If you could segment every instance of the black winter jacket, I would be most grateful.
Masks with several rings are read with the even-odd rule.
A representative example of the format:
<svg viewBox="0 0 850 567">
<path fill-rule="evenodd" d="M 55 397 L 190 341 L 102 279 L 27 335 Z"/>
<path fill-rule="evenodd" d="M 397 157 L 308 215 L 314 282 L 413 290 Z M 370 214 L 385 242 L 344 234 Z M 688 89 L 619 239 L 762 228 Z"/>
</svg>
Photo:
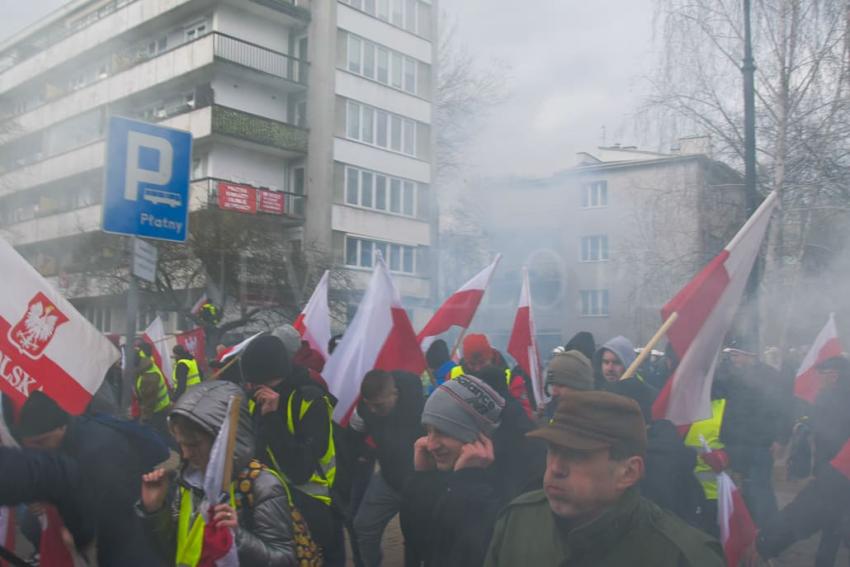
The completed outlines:
<svg viewBox="0 0 850 567">
<path fill-rule="evenodd" d="M 816 472 L 833 458 L 850 437 L 850 380 L 840 379 L 836 383 L 824 388 L 816 398 L 810 421 L 814 440 L 814 464 Z"/>
<path fill-rule="evenodd" d="M 782 440 L 786 430 L 788 416 L 783 412 L 784 404 L 783 382 L 775 369 L 758 361 L 750 368 L 743 370 L 731 369 L 719 370 L 715 379 L 719 396 L 727 399 L 720 439 L 727 446 L 744 446 L 762 448 L 770 447 L 773 442 Z"/>
<path fill-rule="evenodd" d="M 366 427 L 363 433 L 370 435 L 377 446 L 377 458 L 383 478 L 394 490 L 401 491 L 407 477 L 413 470 L 413 446 L 417 439 L 425 434 L 421 422 L 421 417 L 424 405 L 424 399 L 421 382 L 418 376 L 408 372 L 392 371 L 398 391 L 398 400 L 395 408 L 386 416 L 379 416 L 372 412 L 364 402 L 358 403 L 357 412 Z"/>
</svg>

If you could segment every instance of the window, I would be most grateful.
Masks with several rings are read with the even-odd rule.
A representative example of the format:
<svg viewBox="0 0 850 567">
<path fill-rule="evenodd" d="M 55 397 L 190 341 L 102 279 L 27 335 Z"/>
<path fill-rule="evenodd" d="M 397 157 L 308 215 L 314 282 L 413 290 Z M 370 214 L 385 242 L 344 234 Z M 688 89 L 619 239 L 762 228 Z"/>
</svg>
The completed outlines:
<svg viewBox="0 0 850 567">
<path fill-rule="evenodd" d="M 390 148 L 395 151 L 401 151 L 402 147 L 401 138 L 402 140 L 402 118 L 396 115 L 390 115 Z"/>
<path fill-rule="evenodd" d="M 377 110 L 376 115 L 377 115 L 376 126 L 377 129 L 376 144 L 381 147 L 387 147 L 388 143 L 387 144 L 388 139 L 387 135 L 388 129 L 388 122 L 389 116 L 385 111 Z"/>
<path fill-rule="evenodd" d="M 387 84 L 389 83 L 389 53 L 387 49 L 382 47 L 377 47 L 377 80 L 382 83 Z"/>
<path fill-rule="evenodd" d="M 593 316 L 604 317 L 609 315 L 609 290 L 580 290 L 581 309 L 580 314 L 588 317 Z"/>
<path fill-rule="evenodd" d="M 100 331 L 104 333 L 107 333 L 111 332 L 111 309 L 108 307 L 98 307 L 92 306 L 87 308 L 83 311 L 87 319 Z M 146 325 L 141 329 L 143 330 L 148 327 Z M 140 317 L 142 314 L 140 311 Z"/>
<path fill-rule="evenodd" d="M 373 79 L 375 78 L 375 45 L 370 42 L 364 42 L 363 67 L 363 75 L 368 78 Z"/>
<path fill-rule="evenodd" d="M 411 120 L 405 119 L 403 122 L 403 143 L 402 152 L 410 155 L 415 155 L 415 122 Z"/>
<path fill-rule="evenodd" d="M 292 192 L 299 195 L 303 195 L 305 190 L 305 169 L 302 165 L 293 169 L 293 183 Z"/>
<path fill-rule="evenodd" d="M 417 185 L 415 182 L 387 176 L 370 171 L 361 170 L 353 167 L 345 167 L 345 203 L 352 205 L 414 217 L 416 213 Z"/>
<path fill-rule="evenodd" d="M 409 57 L 404 57 L 404 90 L 414 94 L 416 93 L 416 70 L 417 64 L 415 60 Z"/>
<path fill-rule="evenodd" d="M 363 124 L 362 137 L 362 141 L 370 144 L 374 143 L 374 110 L 369 107 L 363 107 L 362 120 Z"/>
<path fill-rule="evenodd" d="M 348 70 L 354 73 L 361 74 L 361 62 L 362 56 L 361 52 L 362 48 L 362 41 L 358 38 L 352 35 L 348 35 Z"/>
<path fill-rule="evenodd" d="M 403 75 L 402 66 L 403 58 L 401 54 L 393 52 L 391 59 L 392 64 L 391 67 L 391 86 L 400 89 L 402 88 L 402 73 Z"/>
<path fill-rule="evenodd" d="M 582 208 L 604 207 L 608 206 L 607 181 L 598 181 L 594 182 L 588 183 L 582 185 Z"/>
<path fill-rule="evenodd" d="M 360 140 L 360 105 L 349 101 L 347 104 L 347 136 L 351 139 Z"/>
<path fill-rule="evenodd" d="M 608 250 L 608 239 L 606 235 L 600 235 L 596 236 L 588 236 L 582 238 L 581 247 L 581 261 L 585 262 L 600 261 L 604 261 L 609 259 Z"/>
<path fill-rule="evenodd" d="M 416 18 L 417 0 L 406 0 L 404 11 L 404 27 L 405 29 L 414 33 L 416 32 Z M 395 0 L 400 3 L 401 0 Z"/>
<path fill-rule="evenodd" d="M 345 264 L 349 266 L 367 268 L 373 268 L 378 252 L 383 256 L 390 270 L 394 272 L 411 274 L 415 273 L 415 248 L 410 246 L 347 236 L 345 247 Z"/>
<path fill-rule="evenodd" d="M 402 27 L 404 21 L 403 18 L 403 4 L 404 0 L 392 0 L 391 23 L 399 27 Z"/>
<path fill-rule="evenodd" d="M 377 9 L 377 17 L 385 21 L 389 21 L 389 8 L 390 0 L 378 0 Z"/>
<path fill-rule="evenodd" d="M 186 28 L 185 35 L 186 41 L 191 41 L 205 34 L 207 30 L 207 26 L 206 22 L 200 22 Z"/>
</svg>

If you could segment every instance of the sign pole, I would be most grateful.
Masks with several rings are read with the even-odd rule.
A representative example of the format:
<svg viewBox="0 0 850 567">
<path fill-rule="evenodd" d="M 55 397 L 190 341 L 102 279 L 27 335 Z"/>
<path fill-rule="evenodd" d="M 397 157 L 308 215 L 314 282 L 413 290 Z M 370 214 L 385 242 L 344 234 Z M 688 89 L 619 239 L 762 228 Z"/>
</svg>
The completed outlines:
<svg viewBox="0 0 850 567">
<path fill-rule="evenodd" d="M 124 357 L 123 379 L 121 408 L 126 409 L 130 407 L 134 385 L 135 354 L 133 347 L 135 337 L 138 306 L 138 284 L 132 269 L 133 257 L 135 253 L 136 236 L 130 236 L 129 243 L 130 262 L 128 266 L 129 284 L 127 295 L 127 304 Z"/>
</svg>

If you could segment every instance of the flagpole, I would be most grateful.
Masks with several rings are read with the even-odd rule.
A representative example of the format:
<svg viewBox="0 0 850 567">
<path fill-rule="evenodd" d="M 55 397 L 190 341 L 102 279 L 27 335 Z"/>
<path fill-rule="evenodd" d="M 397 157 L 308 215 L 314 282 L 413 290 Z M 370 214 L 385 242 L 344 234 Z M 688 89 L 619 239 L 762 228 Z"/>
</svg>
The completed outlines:
<svg viewBox="0 0 850 567">
<path fill-rule="evenodd" d="M 210 380 L 215 380 L 219 379 L 220 375 L 222 374 L 236 362 L 238 361 L 241 355 L 236 355 L 231 358 L 225 365 L 217 370 L 210 378 Z"/>
<path fill-rule="evenodd" d="M 463 339 L 465 335 L 468 330 L 468 327 L 462 329 L 456 342 L 450 354 L 450 359 L 453 360 L 457 352 L 461 345 Z"/>
<path fill-rule="evenodd" d="M 622 381 L 627 379 L 634 375 L 640 366 L 650 354 L 652 350 L 675 322 L 678 318 L 678 312 L 673 312 L 650 340 L 625 372 L 619 380 Z"/>
<path fill-rule="evenodd" d="M 229 413 L 227 417 L 229 424 L 228 436 L 226 445 L 224 469 L 222 479 L 222 486 L 221 488 L 223 492 L 228 492 L 231 484 L 233 469 L 233 455 L 235 448 L 235 444 L 239 418 L 242 400 L 242 396 L 230 396 Z"/>
</svg>

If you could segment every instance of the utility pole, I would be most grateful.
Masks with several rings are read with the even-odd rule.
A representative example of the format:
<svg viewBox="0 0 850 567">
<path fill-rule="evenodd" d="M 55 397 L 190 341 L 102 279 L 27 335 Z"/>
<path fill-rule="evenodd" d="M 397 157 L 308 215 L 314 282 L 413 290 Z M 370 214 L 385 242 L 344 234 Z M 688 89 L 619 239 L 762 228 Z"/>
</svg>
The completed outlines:
<svg viewBox="0 0 850 567">
<path fill-rule="evenodd" d="M 745 192 L 748 218 L 754 213 L 760 203 L 759 194 L 757 189 L 755 119 L 755 94 L 754 82 L 755 66 L 752 51 L 751 16 L 751 0 L 743 0 L 744 18 L 744 56 L 741 70 L 743 77 L 744 97 L 745 171 Z M 759 342 L 759 319 L 758 290 L 761 268 L 757 257 L 748 281 L 746 295 L 749 308 L 749 332 L 753 340 Z"/>
</svg>

